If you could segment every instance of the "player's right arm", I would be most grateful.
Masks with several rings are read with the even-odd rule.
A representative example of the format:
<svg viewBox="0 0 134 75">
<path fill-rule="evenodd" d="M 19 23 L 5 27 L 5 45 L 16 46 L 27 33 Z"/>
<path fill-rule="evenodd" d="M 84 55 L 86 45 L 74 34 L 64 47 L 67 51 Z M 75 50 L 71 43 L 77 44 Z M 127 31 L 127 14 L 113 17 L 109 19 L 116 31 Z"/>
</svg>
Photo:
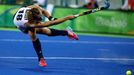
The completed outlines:
<svg viewBox="0 0 134 75">
<path fill-rule="evenodd" d="M 36 24 L 32 24 L 28 25 L 27 24 L 25 25 L 29 28 L 38 28 L 47 27 L 59 24 L 64 22 L 68 20 L 70 20 L 76 18 L 74 15 L 69 15 L 71 16 L 67 16 L 63 18 L 60 18 L 56 20 L 44 22 L 34 25 Z"/>
<path fill-rule="evenodd" d="M 44 22 L 40 25 L 46 27 L 59 24 L 64 22 L 68 20 L 70 20 L 76 18 L 74 15 L 69 15 L 71 16 L 67 16 L 63 18 L 60 18 L 56 20 L 45 22 Z"/>
</svg>

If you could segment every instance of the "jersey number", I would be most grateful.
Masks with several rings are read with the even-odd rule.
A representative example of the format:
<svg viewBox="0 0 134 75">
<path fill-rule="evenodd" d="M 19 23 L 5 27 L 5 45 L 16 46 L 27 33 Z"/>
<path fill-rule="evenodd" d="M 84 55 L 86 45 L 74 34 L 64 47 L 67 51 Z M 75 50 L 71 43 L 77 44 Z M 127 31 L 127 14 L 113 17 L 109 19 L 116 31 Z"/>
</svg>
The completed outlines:
<svg viewBox="0 0 134 75">
<path fill-rule="evenodd" d="M 16 19 L 18 20 L 22 20 L 23 15 L 24 11 L 25 10 L 20 10 L 22 11 L 19 11 L 17 16 Z"/>
<path fill-rule="evenodd" d="M 24 15 L 21 14 L 17 15 L 17 20 L 21 20 L 23 16 Z"/>
</svg>

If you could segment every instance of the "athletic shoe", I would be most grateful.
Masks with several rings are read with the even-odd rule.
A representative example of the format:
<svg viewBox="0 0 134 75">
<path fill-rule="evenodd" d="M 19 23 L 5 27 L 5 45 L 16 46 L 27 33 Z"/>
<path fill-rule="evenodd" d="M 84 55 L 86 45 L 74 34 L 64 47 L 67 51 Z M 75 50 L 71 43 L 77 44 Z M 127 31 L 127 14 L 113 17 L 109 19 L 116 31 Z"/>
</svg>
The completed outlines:
<svg viewBox="0 0 134 75">
<path fill-rule="evenodd" d="M 68 30 L 67 29 L 68 35 L 69 38 L 74 40 L 78 40 L 78 36 L 72 31 Z"/>
<path fill-rule="evenodd" d="M 47 64 L 44 58 L 40 58 L 39 65 L 42 67 L 46 67 L 47 65 Z"/>
</svg>

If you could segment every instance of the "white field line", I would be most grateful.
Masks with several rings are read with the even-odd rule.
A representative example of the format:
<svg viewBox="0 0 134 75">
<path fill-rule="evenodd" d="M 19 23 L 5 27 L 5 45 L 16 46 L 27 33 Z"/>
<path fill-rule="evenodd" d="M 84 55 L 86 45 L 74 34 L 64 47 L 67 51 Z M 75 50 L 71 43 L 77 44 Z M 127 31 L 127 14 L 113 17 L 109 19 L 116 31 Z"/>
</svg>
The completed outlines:
<svg viewBox="0 0 134 75">
<path fill-rule="evenodd" d="M 109 61 L 107 60 L 112 61 L 134 61 L 134 59 L 126 58 L 90 58 L 76 57 L 45 57 L 45 59 L 54 60 L 98 60 L 107 61 L 105 60 Z M 0 57 L 0 59 L 37 59 L 37 57 Z"/>
<path fill-rule="evenodd" d="M 121 44 L 134 45 L 134 42 L 125 42 L 115 41 L 111 42 L 113 41 L 105 41 L 107 42 L 103 41 L 71 41 L 57 40 L 41 40 L 41 42 L 48 43 L 68 43 L 81 44 Z M 7 42 L 31 42 L 31 40 L 19 39 L 0 39 L 0 41 Z"/>
</svg>

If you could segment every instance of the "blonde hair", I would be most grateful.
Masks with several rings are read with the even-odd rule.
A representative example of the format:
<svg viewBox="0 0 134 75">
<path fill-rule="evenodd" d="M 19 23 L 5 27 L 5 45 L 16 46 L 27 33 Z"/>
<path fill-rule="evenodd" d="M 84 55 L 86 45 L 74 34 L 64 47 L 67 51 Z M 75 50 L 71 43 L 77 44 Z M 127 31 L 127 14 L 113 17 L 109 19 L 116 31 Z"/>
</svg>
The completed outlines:
<svg viewBox="0 0 134 75">
<path fill-rule="evenodd" d="M 40 12 L 37 8 L 33 8 L 27 12 L 29 13 L 27 14 L 28 18 L 29 21 L 33 21 L 37 19 L 36 16 L 36 15 L 41 13 Z"/>
</svg>

